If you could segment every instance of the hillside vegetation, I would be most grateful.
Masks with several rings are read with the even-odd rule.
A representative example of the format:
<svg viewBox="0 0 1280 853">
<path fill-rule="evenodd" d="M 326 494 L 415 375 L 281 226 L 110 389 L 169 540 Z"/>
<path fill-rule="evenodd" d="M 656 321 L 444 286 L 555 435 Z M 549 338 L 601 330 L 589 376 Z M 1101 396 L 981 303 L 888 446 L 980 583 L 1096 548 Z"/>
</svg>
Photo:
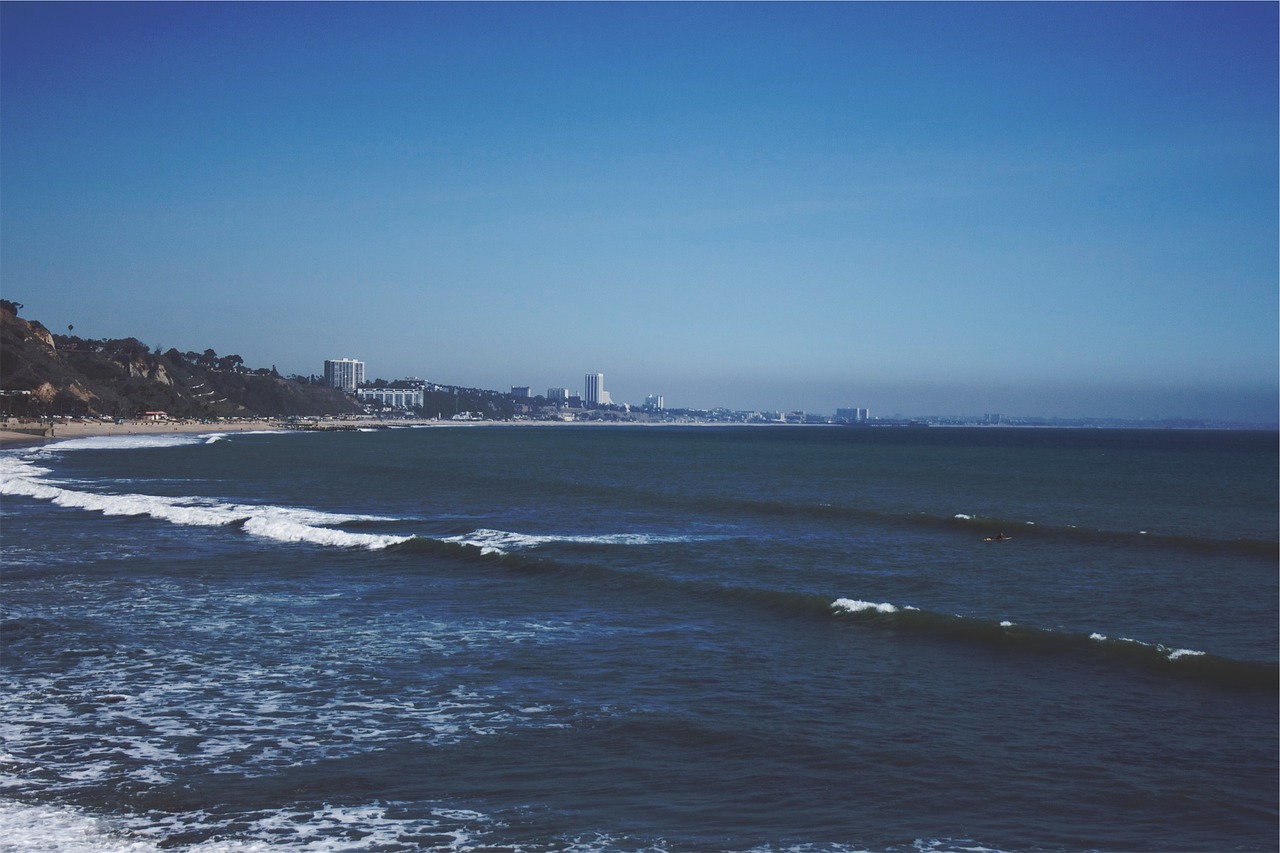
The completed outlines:
<svg viewBox="0 0 1280 853">
<path fill-rule="evenodd" d="M 56 415 L 136 417 L 150 411 L 163 411 L 172 417 L 189 418 L 295 416 L 354 413 L 360 410 L 356 403 L 336 389 L 280 376 L 273 368 L 248 369 L 239 355 L 218 356 L 211 348 L 202 353 L 153 350 L 136 338 L 94 340 L 53 334 L 39 322 L 20 317 L 21 304 L 0 299 L 0 386 L 3 414 L 32 417 Z"/>
</svg>

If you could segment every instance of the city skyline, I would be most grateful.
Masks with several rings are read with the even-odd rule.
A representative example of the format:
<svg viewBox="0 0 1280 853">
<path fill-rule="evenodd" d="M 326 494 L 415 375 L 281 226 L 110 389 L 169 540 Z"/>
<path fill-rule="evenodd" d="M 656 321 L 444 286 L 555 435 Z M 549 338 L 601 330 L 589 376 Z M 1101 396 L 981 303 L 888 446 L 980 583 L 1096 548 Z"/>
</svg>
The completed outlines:
<svg viewBox="0 0 1280 853">
<path fill-rule="evenodd" d="M 389 376 L 419 374 L 468 388 L 573 387 L 585 367 L 606 370 L 614 398 L 634 404 L 657 392 L 674 406 L 826 412 L 853 406 L 906 414 L 1001 412 L 1071 417 L 1211 417 L 1271 423 L 1280 404 L 1277 15 L 1275 4 L 7 4 L 0 5 L 0 276 L 5 294 L 56 331 L 230 352 L 289 373 L 312 373 L 318 350 L 359 353 Z"/>
</svg>

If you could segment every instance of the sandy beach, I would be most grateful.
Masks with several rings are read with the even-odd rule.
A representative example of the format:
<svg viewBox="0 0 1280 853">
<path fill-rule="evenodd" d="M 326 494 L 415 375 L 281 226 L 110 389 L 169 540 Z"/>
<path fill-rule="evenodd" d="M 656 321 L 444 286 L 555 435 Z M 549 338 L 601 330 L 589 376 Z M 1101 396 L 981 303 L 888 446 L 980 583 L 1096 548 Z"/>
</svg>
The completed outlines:
<svg viewBox="0 0 1280 853">
<path fill-rule="evenodd" d="M 291 428 L 278 421 L 268 420 L 240 420 L 211 422 L 189 421 L 125 421 L 121 423 L 90 420 L 59 420 L 51 424 L 45 423 L 11 421 L 0 426 L 0 447 L 4 447 L 94 436 L 116 436 L 140 434 L 240 432 Z"/>
<path fill-rule="evenodd" d="M 674 426 L 722 426 L 727 424 L 691 420 L 669 421 L 585 421 L 515 420 L 510 421 L 411 419 L 389 421 L 370 419 L 333 420 L 307 419 L 288 421 L 277 419 L 253 419 L 206 422 L 190 420 L 164 421 L 130 420 L 120 423 L 87 419 L 57 420 L 50 426 L 49 422 L 15 421 L 0 424 L 0 448 L 4 448 L 85 437 L 180 433 L 196 434 L 257 431 L 333 431 L 383 429 L 413 427 L 472 427 L 515 426 L 563 427 L 567 426 L 590 427 L 642 426 L 651 427 Z M 753 426 L 776 426 L 780 424 L 747 424 Z"/>
</svg>

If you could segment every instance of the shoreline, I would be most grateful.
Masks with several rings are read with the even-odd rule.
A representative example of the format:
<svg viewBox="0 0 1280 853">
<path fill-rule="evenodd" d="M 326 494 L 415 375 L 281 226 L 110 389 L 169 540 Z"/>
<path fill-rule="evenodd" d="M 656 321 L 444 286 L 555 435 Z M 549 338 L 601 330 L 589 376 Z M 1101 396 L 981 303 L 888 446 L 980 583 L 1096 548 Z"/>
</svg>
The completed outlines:
<svg viewBox="0 0 1280 853">
<path fill-rule="evenodd" d="M 285 428 L 277 421 L 239 421 L 207 423 L 191 421 L 128 421 L 121 423 L 72 420 L 67 422 L 56 422 L 51 426 L 46 424 L 24 423 L 0 425 L 0 448 L 39 445 L 76 438 L 153 434 L 192 434 L 275 430 Z"/>
<path fill-rule="evenodd" d="M 420 428 L 500 428 L 522 427 L 553 428 L 579 427 L 583 428 L 744 427 L 750 428 L 807 427 L 849 428 L 841 424 L 754 423 L 711 421 L 641 421 L 469 420 L 407 419 L 390 421 L 373 419 L 337 420 L 288 420 L 264 418 L 260 419 L 211 422 L 189 421 L 126 421 L 121 423 L 84 420 L 58 421 L 51 426 L 34 422 L 0 423 L 0 451 L 39 446 L 77 438 L 178 434 L 213 434 L 243 432 L 300 432 L 379 431 L 389 429 Z M 1043 429 L 1037 426 L 992 425 L 971 427 L 977 429 Z M 877 424 L 857 429 L 887 429 L 914 428 L 905 424 Z M 929 424 L 936 428 L 970 428 L 966 425 Z M 1200 427 L 1209 432 L 1225 428 Z"/>
<path fill-rule="evenodd" d="M 52 426 L 30 423 L 0 425 L 0 449 L 35 446 L 77 438 L 137 435 L 206 434 L 242 432 L 323 432 L 418 428 L 528 427 L 691 426 L 739 426 L 743 425 L 699 422 L 562 421 L 500 421 L 488 420 L 464 421 L 425 419 L 411 419 L 391 421 L 373 420 L 323 420 L 285 421 L 276 419 L 219 422 L 175 421 L 127 421 L 123 423 L 87 421 L 56 422 Z"/>
</svg>

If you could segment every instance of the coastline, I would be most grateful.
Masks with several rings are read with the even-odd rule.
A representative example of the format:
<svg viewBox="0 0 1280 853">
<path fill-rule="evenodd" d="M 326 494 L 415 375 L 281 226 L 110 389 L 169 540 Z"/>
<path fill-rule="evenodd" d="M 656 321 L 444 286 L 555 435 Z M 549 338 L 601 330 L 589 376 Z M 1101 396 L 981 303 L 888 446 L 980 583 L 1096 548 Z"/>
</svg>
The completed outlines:
<svg viewBox="0 0 1280 853">
<path fill-rule="evenodd" d="M 0 425 L 0 450 L 38 445 L 75 438 L 155 434 L 202 434 L 269 431 L 290 432 L 377 430 L 413 427 L 449 428 L 470 427 L 532 426 L 554 427 L 581 426 L 601 427 L 622 425 L 637 426 L 697 425 L 712 426 L 725 424 L 690 422 L 675 422 L 515 421 L 462 421 L 429 419 L 381 420 L 311 420 L 285 421 L 278 419 L 241 420 L 212 422 L 190 421 L 126 421 L 122 423 L 83 420 L 57 421 L 51 427 L 30 422 Z"/>
<path fill-rule="evenodd" d="M 33 422 L 0 423 L 0 451 L 41 445 L 75 438 L 171 434 L 209 434 L 239 432 L 307 432 L 368 431 L 411 428 L 577 427 L 588 428 L 629 427 L 651 428 L 672 427 L 816 427 L 845 428 L 838 424 L 817 424 L 737 422 L 686 420 L 646 421 L 466 420 L 412 419 L 384 420 L 372 419 L 295 419 L 262 418 L 211 422 L 195 421 L 126 421 L 121 423 L 87 420 L 56 421 L 52 426 Z M 939 428 L 1016 429 L 1037 429 L 1045 426 L 1007 424 L 979 426 L 964 424 L 927 424 Z M 907 424 L 871 424 L 870 429 L 905 428 Z M 1180 428 L 1212 431 L 1233 428 L 1203 426 Z M 1255 430 L 1274 431 L 1274 427 L 1254 427 Z M 1049 428 L 1071 429 L 1082 427 L 1050 426 Z M 1172 427 L 1146 427 L 1150 429 L 1180 429 Z"/>
<path fill-rule="evenodd" d="M 0 426 L 0 448 L 10 448 L 29 445 L 35 445 L 75 438 L 145 434 L 217 433 L 288 429 L 277 421 L 233 421 L 208 423 L 195 421 L 126 421 L 122 423 L 71 420 L 66 422 L 55 422 L 52 426 L 30 423 L 8 424 Z M 43 428 L 44 434 L 38 433 Z"/>
</svg>

